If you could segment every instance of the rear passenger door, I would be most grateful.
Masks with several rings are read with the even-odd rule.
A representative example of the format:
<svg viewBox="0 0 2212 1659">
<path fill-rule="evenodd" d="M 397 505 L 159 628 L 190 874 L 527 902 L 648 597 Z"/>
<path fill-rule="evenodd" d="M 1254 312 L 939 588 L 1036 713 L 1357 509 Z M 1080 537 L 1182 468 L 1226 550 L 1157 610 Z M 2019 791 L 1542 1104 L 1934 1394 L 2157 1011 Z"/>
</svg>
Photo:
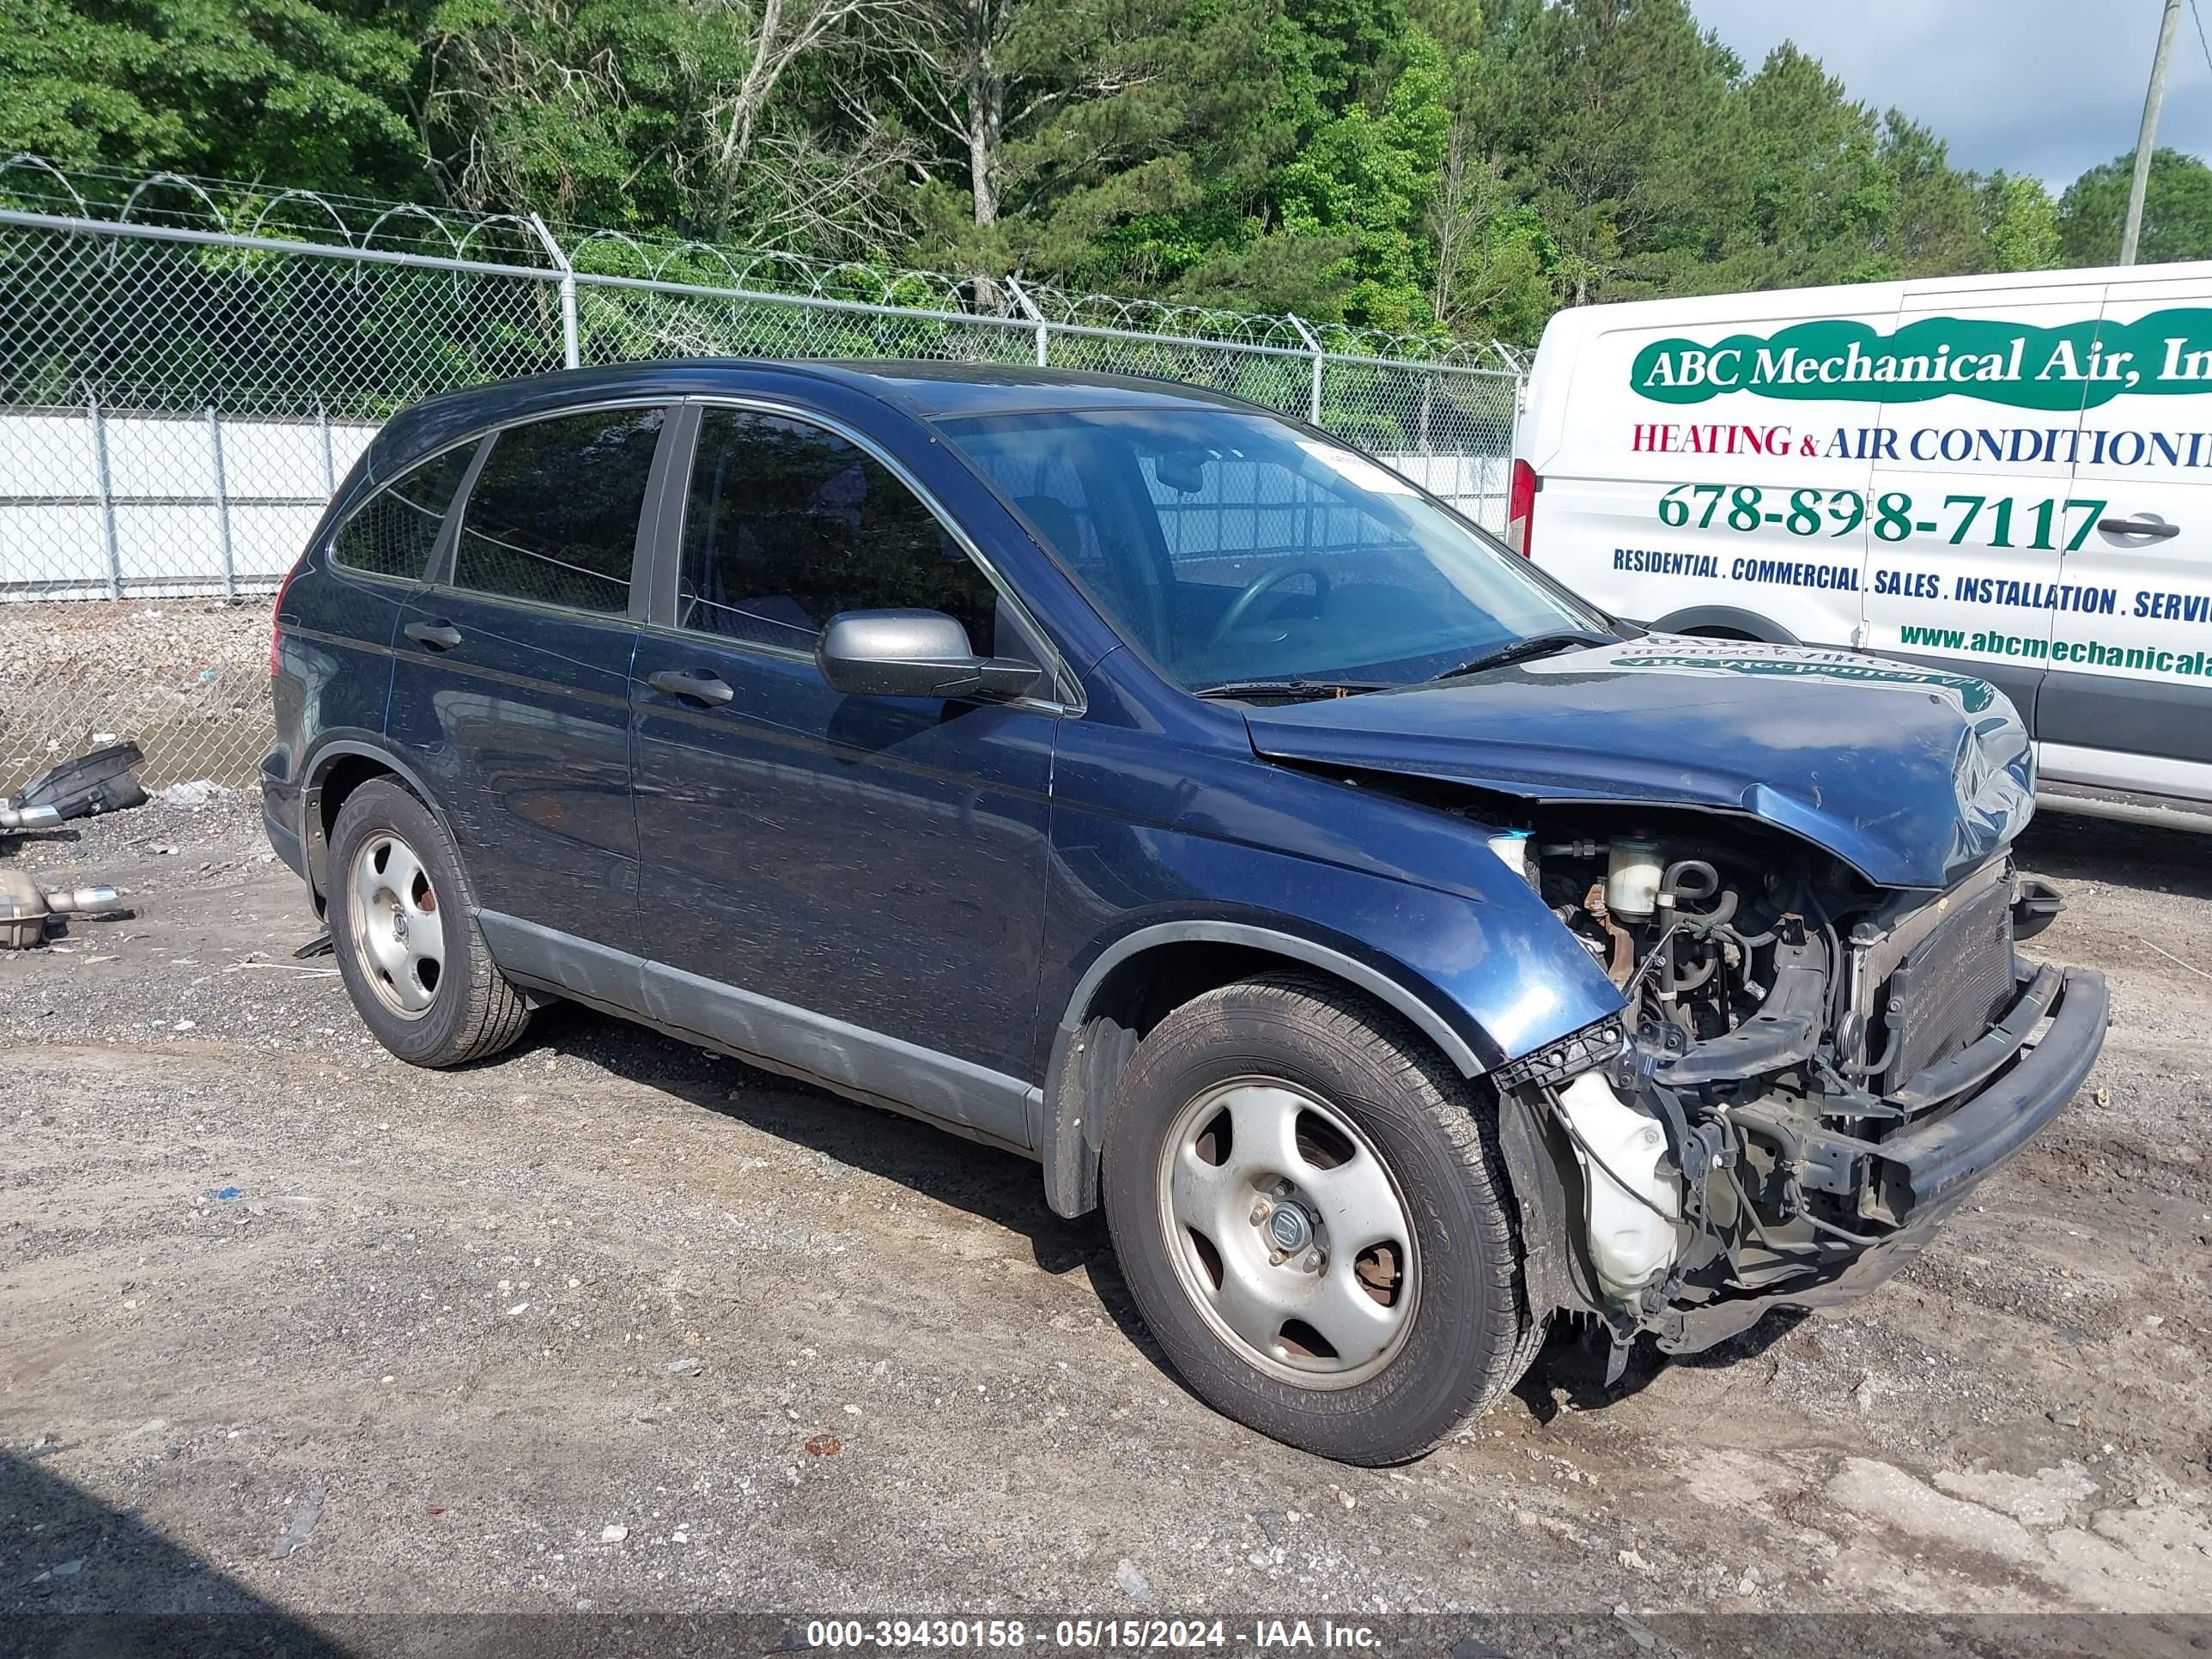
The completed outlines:
<svg viewBox="0 0 2212 1659">
<path fill-rule="evenodd" d="M 920 606 L 963 622 L 976 650 L 1047 662 L 1048 654 L 959 534 L 878 451 L 819 420 L 781 411 L 704 404 L 665 605 L 641 639 L 632 683 L 647 1007 L 668 1025 L 1023 1146 L 1043 913 L 1049 787 L 1057 704 L 839 695 L 823 679 L 812 655 L 820 629 L 842 610 Z"/>
<path fill-rule="evenodd" d="M 495 952 L 507 961 L 518 950 L 514 919 L 537 945 L 556 948 L 545 930 L 628 952 L 635 945 L 636 848 L 627 732 L 628 673 L 636 639 L 632 573 L 669 408 L 653 404 L 568 412 L 501 428 L 492 436 L 463 493 L 458 523 L 430 581 L 411 597 L 400 616 L 387 736 L 421 772 L 447 810 Z M 622 1001 L 622 986 L 576 985 Z"/>
<path fill-rule="evenodd" d="M 278 732 L 300 731 L 310 740 L 326 735 L 372 735 L 383 731 L 393 665 L 390 647 L 404 602 L 425 577 L 443 534 L 449 509 L 472 467 L 480 441 L 471 439 L 420 462 L 372 492 L 340 522 L 328 540 L 324 559 L 305 564 L 284 590 L 285 622 L 278 644 L 289 672 L 275 679 Z M 281 706 L 290 697 L 301 700 L 297 711 Z"/>
</svg>

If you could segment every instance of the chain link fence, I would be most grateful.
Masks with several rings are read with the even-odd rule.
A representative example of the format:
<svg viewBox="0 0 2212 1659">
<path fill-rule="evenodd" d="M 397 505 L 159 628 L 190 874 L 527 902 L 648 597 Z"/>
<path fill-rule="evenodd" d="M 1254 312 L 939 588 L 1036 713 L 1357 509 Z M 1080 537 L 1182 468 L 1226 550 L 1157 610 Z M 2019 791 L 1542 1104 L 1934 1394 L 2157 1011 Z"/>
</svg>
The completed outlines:
<svg viewBox="0 0 2212 1659">
<path fill-rule="evenodd" d="M 191 779 L 249 784 L 268 738 L 269 600 L 336 486 L 386 416 L 428 395 L 470 384 L 574 366 L 682 356 L 918 358 L 1046 366 L 1162 377 L 1231 393 L 1317 422 L 1498 529 L 1524 365 L 1504 347 L 1382 337 L 1265 317 L 709 246 L 347 198 L 185 179 L 76 173 L 21 155 L 0 165 L 0 793 L 83 748 L 126 737 L 142 744 L 149 785 Z"/>
</svg>

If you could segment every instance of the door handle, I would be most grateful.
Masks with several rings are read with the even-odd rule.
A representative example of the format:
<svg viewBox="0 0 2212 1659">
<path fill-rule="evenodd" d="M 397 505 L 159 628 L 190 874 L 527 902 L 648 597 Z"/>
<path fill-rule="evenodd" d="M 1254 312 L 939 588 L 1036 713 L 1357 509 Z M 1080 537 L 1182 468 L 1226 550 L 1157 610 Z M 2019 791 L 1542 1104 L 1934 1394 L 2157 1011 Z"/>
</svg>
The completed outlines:
<svg viewBox="0 0 2212 1659">
<path fill-rule="evenodd" d="M 463 635 L 447 621 L 441 619 L 410 622 L 402 630 L 405 636 L 430 650 L 441 652 L 456 647 L 462 643 Z"/>
<path fill-rule="evenodd" d="M 647 684 L 654 690 L 668 696 L 689 698 L 715 707 L 732 702 L 735 693 L 726 683 L 707 670 L 683 672 L 662 671 L 649 675 Z"/>
<path fill-rule="evenodd" d="M 2118 536 L 2136 536 L 2161 540 L 2173 538 L 2179 533 L 2179 526 L 2151 520 L 2131 519 L 2106 518 L 2098 520 L 2097 528 L 2105 534 Z"/>
</svg>

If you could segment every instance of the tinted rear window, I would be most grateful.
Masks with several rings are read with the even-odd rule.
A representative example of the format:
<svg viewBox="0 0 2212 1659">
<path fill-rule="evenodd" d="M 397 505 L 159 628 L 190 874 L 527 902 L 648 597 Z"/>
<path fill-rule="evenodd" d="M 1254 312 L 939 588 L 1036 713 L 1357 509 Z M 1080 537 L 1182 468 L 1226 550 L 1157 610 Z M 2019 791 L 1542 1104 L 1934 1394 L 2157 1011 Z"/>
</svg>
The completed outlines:
<svg viewBox="0 0 2212 1659">
<path fill-rule="evenodd" d="M 456 550 L 454 583 L 459 586 L 506 597 L 617 616 L 626 612 L 638 522 L 665 410 L 654 407 L 588 411 L 502 429 L 466 501 Z"/>
<path fill-rule="evenodd" d="M 478 446 L 467 443 L 421 464 L 376 493 L 345 522 L 332 543 L 333 554 L 338 563 L 353 569 L 412 580 L 422 578 L 448 509 Z"/>
</svg>

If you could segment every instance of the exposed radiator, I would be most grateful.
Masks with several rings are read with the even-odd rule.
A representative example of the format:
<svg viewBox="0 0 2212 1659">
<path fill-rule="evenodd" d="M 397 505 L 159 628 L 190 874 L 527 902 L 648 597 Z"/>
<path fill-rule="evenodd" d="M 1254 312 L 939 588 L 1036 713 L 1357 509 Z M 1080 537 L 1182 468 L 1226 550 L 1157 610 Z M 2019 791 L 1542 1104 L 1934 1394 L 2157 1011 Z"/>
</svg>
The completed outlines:
<svg viewBox="0 0 2212 1659">
<path fill-rule="evenodd" d="M 1915 945 L 1889 981 L 1884 1001 L 1892 1044 L 1884 1070 L 1885 1088 L 1896 1088 L 1929 1066 L 1947 1059 L 1981 1035 L 2011 1000 L 2014 988 L 2014 946 L 2009 883 L 1990 884 L 1957 906 L 1926 938 Z"/>
</svg>

